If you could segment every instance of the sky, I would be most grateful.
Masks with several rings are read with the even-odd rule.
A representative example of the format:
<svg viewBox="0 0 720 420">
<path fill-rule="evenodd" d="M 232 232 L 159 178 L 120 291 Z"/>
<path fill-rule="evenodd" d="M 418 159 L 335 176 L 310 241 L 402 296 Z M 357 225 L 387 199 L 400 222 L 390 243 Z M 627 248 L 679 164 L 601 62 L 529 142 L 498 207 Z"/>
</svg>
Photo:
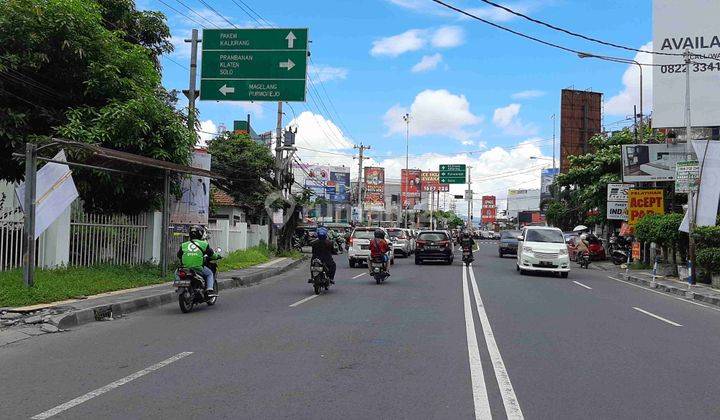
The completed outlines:
<svg viewBox="0 0 720 420">
<path fill-rule="evenodd" d="M 575 54 L 546 46 L 460 15 L 429 0 L 295 0 L 138 0 L 138 8 L 163 11 L 167 17 L 176 51 L 163 58 L 163 84 L 170 89 L 187 89 L 190 51 L 185 39 L 193 28 L 231 27 L 228 21 L 240 27 L 309 27 L 311 55 L 307 102 L 284 105 L 284 125 L 297 128 L 298 155 L 303 162 L 352 166 L 352 179 L 357 178 L 354 144 L 371 145 L 365 165 L 384 166 L 388 179 L 399 179 L 400 169 L 405 167 L 406 127 L 403 115 L 409 112 L 409 167 L 435 171 L 440 163 L 465 163 L 472 166 L 474 195 L 496 195 L 500 201 L 506 197 L 508 188 L 540 188 L 540 168 L 553 166 L 553 115 L 557 115 L 557 155 L 559 151 L 560 90 L 566 88 L 603 92 L 603 126 L 610 131 L 629 124 L 633 105 L 639 104 L 638 67 L 592 59 L 581 59 Z M 502 4 L 537 19 L 593 37 L 639 49 L 652 49 L 652 0 L 513 0 Z M 453 4 L 497 24 L 579 51 L 651 62 L 650 56 L 590 42 L 559 33 L 494 8 L 478 0 L 446 0 Z M 275 129 L 278 104 L 198 101 L 204 141 L 222 125 L 232 128 L 232 122 L 250 115 L 253 128 L 259 133 Z M 649 115 L 652 105 L 652 73 L 644 72 L 644 113 Z M 464 186 L 453 186 L 451 192 L 462 195 Z"/>
</svg>

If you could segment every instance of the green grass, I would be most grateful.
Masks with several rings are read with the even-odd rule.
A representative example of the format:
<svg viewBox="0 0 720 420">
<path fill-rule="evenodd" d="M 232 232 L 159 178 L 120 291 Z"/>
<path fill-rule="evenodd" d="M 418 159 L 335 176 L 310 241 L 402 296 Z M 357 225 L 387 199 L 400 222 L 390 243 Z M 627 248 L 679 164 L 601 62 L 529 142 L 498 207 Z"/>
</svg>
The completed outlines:
<svg viewBox="0 0 720 420">
<path fill-rule="evenodd" d="M 52 302 L 113 291 L 161 283 L 171 279 L 163 280 L 160 276 L 160 269 L 155 265 L 146 264 L 137 266 L 113 266 L 77 267 L 48 270 L 36 270 L 35 285 L 28 289 L 23 285 L 22 269 L 0 272 L 0 306 L 13 307 Z"/>
<path fill-rule="evenodd" d="M 301 258 L 305 255 L 303 253 L 295 249 L 291 249 L 291 250 L 279 252 L 275 252 L 275 256 L 280 257 L 284 257 L 291 258 L 296 260 Z"/>
<path fill-rule="evenodd" d="M 218 263 L 218 271 L 222 272 L 245 268 L 269 261 L 271 257 L 271 251 L 265 246 L 262 245 L 244 250 L 239 250 L 231 253 L 223 257 Z"/>
<path fill-rule="evenodd" d="M 631 262 L 629 266 L 630 270 L 643 270 L 652 269 L 654 265 L 650 264 L 646 264 L 638 261 L 639 262 Z"/>
</svg>

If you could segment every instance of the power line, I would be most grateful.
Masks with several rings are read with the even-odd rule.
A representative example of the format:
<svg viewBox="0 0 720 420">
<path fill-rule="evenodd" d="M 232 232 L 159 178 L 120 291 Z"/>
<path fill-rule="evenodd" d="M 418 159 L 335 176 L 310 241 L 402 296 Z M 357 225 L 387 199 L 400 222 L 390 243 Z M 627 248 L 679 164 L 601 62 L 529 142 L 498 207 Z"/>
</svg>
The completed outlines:
<svg viewBox="0 0 720 420">
<path fill-rule="evenodd" d="M 172 6 L 167 3 L 163 0 L 157 0 L 161 3 L 178 14 L 185 17 L 186 18 L 191 21 L 194 22 L 202 27 L 204 26 L 201 23 L 194 19 L 184 14 Z"/>
<path fill-rule="evenodd" d="M 505 11 L 516 16 L 521 17 L 527 20 L 554 30 L 589 41 L 604 45 L 629 51 L 646 53 L 649 54 L 669 56 L 683 56 L 683 53 L 670 53 L 644 50 L 626 46 L 607 41 L 605 41 L 565 29 L 543 21 L 538 19 L 533 18 L 522 13 L 514 10 L 508 7 L 489 0 L 479 0 L 487 4 Z M 442 4 L 442 2 L 436 1 L 438 3 Z"/>
<path fill-rule="evenodd" d="M 223 15 L 221 14 L 214 8 L 204 0 L 197 0 L 204 5 L 216 15 L 227 22 L 229 24 L 234 27 L 234 28 L 239 29 L 238 27 Z"/>
<path fill-rule="evenodd" d="M 219 27 L 216 23 L 204 16 L 197 12 L 192 8 L 186 4 L 181 0 L 176 0 L 177 2 L 178 3 L 200 18 L 204 20 L 212 25 L 216 28 L 220 28 Z M 160 0 L 163 4 L 165 4 L 164 1 Z M 202 23 L 200 26 L 202 27 Z"/>
</svg>

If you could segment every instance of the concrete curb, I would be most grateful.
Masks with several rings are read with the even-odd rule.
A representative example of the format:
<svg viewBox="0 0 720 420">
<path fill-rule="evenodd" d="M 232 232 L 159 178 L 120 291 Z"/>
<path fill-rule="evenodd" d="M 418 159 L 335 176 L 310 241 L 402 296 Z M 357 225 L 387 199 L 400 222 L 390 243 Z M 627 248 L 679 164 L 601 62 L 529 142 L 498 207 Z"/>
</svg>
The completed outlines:
<svg viewBox="0 0 720 420">
<path fill-rule="evenodd" d="M 694 300 L 720 307 L 720 298 L 697 293 L 691 290 L 681 287 L 658 282 L 654 282 L 650 279 L 646 279 L 630 275 L 625 275 L 624 273 L 620 276 L 627 281 L 631 282 L 667 293 Z"/>
<path fill-rule="evenodd" d="M 174 290 L 167 290 L 148 296 L 131 299 L 110 304 L 103 304 L 79 310 L 57 315 L 51 318 L 51 323 L 62 329 L 78 326 L 84 324 L 130 313 L 174 302 L 177 298 Z M 306 256 L 281 267 L 269 267 L 262 271 L 242 276 L 235 276 L 228 278 L 218 278 L 217 285 L 219 290 L 229 289 L 250 286 L 295 268 L 306 261 Z"/>
</svg>

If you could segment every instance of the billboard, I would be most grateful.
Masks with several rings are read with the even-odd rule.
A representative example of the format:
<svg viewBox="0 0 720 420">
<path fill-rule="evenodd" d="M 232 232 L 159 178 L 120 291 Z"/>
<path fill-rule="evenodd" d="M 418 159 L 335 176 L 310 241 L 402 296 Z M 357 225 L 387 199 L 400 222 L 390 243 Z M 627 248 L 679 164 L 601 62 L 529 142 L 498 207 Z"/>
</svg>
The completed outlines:
<svg viewBox="0 0 720 420">
<path fill-rule="evenodd" d="M 365 189 L 364 202 L 365 208 L 377 211 L 383 211 L 385 206 L 384 193 L 385 181 L 384 172 L 384 168 L 376 167 L 364 167 L 364 175 Z"/>
<path fill-rule="evenodd" d="M 627 201 L 623 202 L 615 201 L 607 201 L 607 207 L 606 220 L 621 220 L 626 221 L 628 220 Z"/>
<path fill-rule="evenodd" d="M 401 169 L 401 193 L 402 209 L 412 209 L 420 200 L 420 198 L 422 171 L 415 169 L 408 169 L 410 170 Z"/>
<path fill-rule="evenodd" d="M 507 217 L 514 218 L 518 217 L 518 213 L 521 211 L 540 211 L 540 189 L 509 189 L 507 197 Z"/>
<path fill-rule="evenodd" d="M 560 156 L 560 173 L 566 173 L 569 167 L 568 156 L 581 155 L 589 152 L 588 145 L 588 140 L 594 135 L 601 132 L 601 125 L 602 93 L 564 89 L 561 93 Z"/>
<path fill-rule="evenodd" d="M 631 144 L 622 146 L 623 178 L 624 182 L 641 182 L 674 181 L 676 173 L 676 165 L 678 161 L 685 161 L 687 154 L 685 144 Z"/>
<path fill-rule="evenodd" d="M 482 196 L 481 221 L 484 224 L 490 223 L 494 223 L 496 219 L 496 196 Z"/>
<path fill-rule="evenodd" d="M 648 214 L 664 214 L 664 204 L 663 195 L 664 191 L 661 189 L 656 189 L 642 190 L 632 189 L 628 191 L 628 222 L 630 226 L 635 226 L 641 218 Z"/>
<path fill-rule="evenodd" d="M 709 59 L 694 57 L 691 66 L 691 116 L 693 126 L 701 127 L 720 126 L 720 109 L 717 98 L 720 97 L 720 62 L 712 59 L 720 57 L 720 33 L 718 29 L 717 18 L 720 14 L 720 3 L 716 0 L 653 0 L 653 45 L 654 51 L 666 54 L 681 54 L 688 49 L 692 54 L 713 57 Z M 654 128 L 685 127 L 686 67 L 682 56 L 654 54 L 653 60 L 653 102 L 652 123 Z"/>
<path fill-rule="evenodd" d="M 609 183 L 607 186 L 607 202 L 620 202 L 627 203 L 628 194 L 628 190 L 633 187 L 633 184 L 613 183 Z"/>
<path fill-rule="evenodd" d="M 350 172 L 349 168 L 343 167 L 330 167 L 330 179 L 326 183 L 326 198 L 333 203 L 348 203 L 350 199 Z"/>
<path fill-rule="evenodd" d="M 422 182 L 422 191 L 427 192 L 449 192 L 449 184 L 440 184 L 440 171 L 428 171 L 426 172 L 422 172 L 421 176 Z"/>
<path fill-rule="evenodd" d="M 550 187 L 559 172 L 559 168 L 547 168 L 541 170 L 541 201 L 552 198 L 552 194 L 550 190 Z"/>
<path fill-rule="evenodd" d="M 209 207 L 209 197 L 210 183 L 209 178 L 191 175 L 183 178 L 180 186 L 182 195 L 179 200 L 172 196 L 170 206 L 170 224 L 193 225 L 207 225 L 208 221 Z M 211 169 L 211 155 L 203 150 L 195 150 L 192 157 L 191 166 L 207 170 Z"/>
</svg>

